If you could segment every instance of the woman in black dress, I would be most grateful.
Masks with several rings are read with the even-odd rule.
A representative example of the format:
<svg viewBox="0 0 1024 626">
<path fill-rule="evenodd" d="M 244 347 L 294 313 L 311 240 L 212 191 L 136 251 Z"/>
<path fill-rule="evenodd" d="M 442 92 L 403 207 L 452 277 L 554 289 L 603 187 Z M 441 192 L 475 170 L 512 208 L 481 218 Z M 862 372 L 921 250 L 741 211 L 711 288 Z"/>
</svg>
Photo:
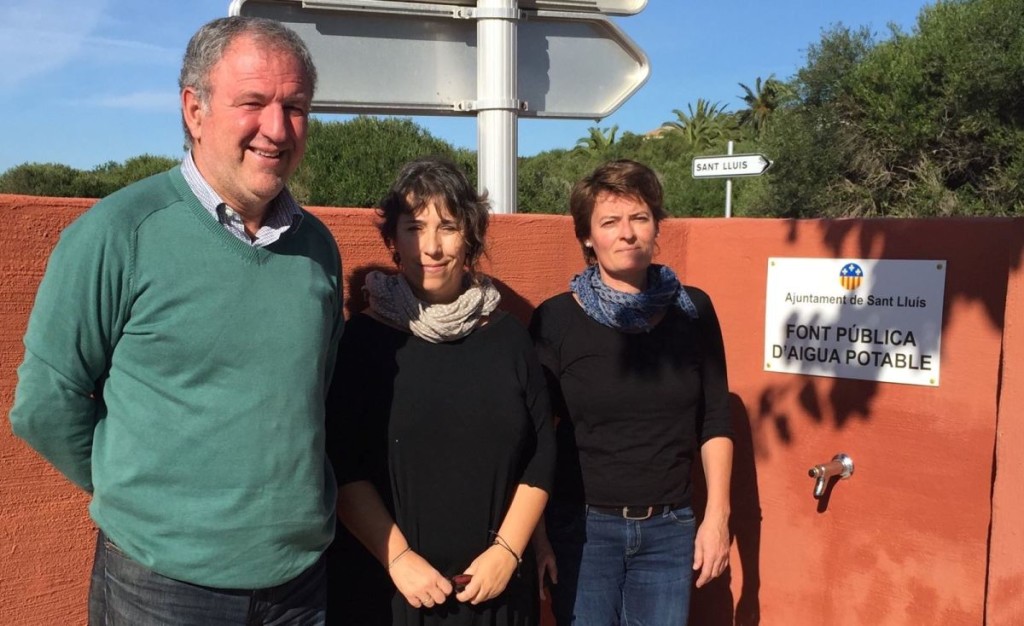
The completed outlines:
<svg viewBox="0 0 1024 626">
<path fill-rule="evenodd" d="M 381 234 L 399 269 L 398 274 L 370 273 L 365 283 L 370 308 L 349 321 L 341 344 L 329 407 L 329 451 L 339 482 L 338 518 L 385 569 L 393 585 L 389 623 L 383 606 L 367 623 L 470 625 L 534 625 L 539 623 L 536 572 L 528 542 L 545 505 L 553 474 L 554 450 L 548 398 L 541 369 L 528 334 L 518 321 L 495 308 L 501 298 L 489 279 L 474 269 L 483 249 L 489 208 L 453 163 L 427 158 L 406 165 L 379 208 Z M 333 553 L 331 586 L 359 580 L 361 571 L 348 571 L 345 556 Z M 372 593 L 352 601 L 373 604 Z M 331 619 L 348 624 L 345 614 Z"/>
</svg>

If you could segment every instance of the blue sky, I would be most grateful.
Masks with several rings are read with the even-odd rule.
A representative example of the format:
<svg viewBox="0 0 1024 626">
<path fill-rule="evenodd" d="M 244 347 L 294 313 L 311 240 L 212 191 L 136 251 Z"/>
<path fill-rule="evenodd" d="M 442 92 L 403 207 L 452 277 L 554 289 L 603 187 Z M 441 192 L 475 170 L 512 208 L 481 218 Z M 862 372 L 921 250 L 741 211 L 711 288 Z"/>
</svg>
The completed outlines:
<svg viewBox="0 0 1024 626">
<path fill-rule="evenodd" d="M 84 169 L 146 153 L 178 157 L 182 150 L 176 83 L 181 54 L 191 34 L 204 22 L 227 13 L 228 0 L 4 0 L 0 5 L 0 116 L 3 140 L 0 144 L 0 172 L 24 162 L 57 162 Z M 652 70 L 647 83 L 615 113 L 603 120 L 524 120 L 519 125 L 519 154 L 529 155 L 552 148 L 571 148 L 590 126 L 618 125 L 621 131 L 643 133 L 674 117 L 671 111 L 703 98 L 726 105 L 730 111 L 742 108 L 740 82 L 752 85 L 757 77 L 789 78 L 804 64 L 808 46 L 819 41 L 822 30 L 840 22 L 851 27 L 868 26 L 880 38 L 887 37 L 890 22 L 910 32 L 922 7 L 934 3 L 921 0 L 737 0 L 727 1 L 649 0 L 647 7 L 637 15 L 613 19 L 649 57 Z M 476 148 L 476 119 L 417 117 L 415 121 L 456 146 Z"/>
</svg>

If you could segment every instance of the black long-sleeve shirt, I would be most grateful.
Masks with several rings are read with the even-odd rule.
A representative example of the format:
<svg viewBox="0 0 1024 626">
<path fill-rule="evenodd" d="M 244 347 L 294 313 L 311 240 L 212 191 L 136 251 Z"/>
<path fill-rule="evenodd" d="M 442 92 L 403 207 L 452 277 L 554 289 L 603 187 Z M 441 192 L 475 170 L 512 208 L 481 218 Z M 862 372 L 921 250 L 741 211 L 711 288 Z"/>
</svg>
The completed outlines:
<svg viewBox="0 0 1024 626">
<path fill-rule="evenodd" d="M 689 505 L 692 493 L 691 468 L 699 445 L 716 436 L 732 437 L 725 358 L 720 327 L 708 294 L 694 287 L 685 287 L 700 315 L 695 321 L 673 306 L 650 332 L 624 333 L 602 325 L 590 318 L 569 292 L 548 299 L 535 311 L 530 328 L 553 398 L 553 408 L 562 418 L 558 426 L 558 471 L 553 499 L 609 506 L 666 504 Z"/>
</svg>

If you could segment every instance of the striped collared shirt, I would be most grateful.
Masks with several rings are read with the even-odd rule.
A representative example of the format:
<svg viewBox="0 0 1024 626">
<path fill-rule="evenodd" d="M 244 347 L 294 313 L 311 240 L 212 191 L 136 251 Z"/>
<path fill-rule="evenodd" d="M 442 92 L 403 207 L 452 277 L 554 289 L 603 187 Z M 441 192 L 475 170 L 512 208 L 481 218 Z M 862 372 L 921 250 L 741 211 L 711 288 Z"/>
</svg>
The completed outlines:
<svg viewBox="0 0 1024 626">
<path fill-rule="evenodd" d="M 302 217 L 301 210 L 286 187 L 268 204 L 264 222 L 253 239 L 246 233 L 241 215 L 229 207 L 218 195 L 200 173 L 193 160 L 191 151 L 182 160 L 181 169 L 184 178 L 191 190 L 210 214 L 216 220 L 237 238 L 255 247 L 264 247 L 276 241 L 290 228 L 298 225 Z"/>
</svg>

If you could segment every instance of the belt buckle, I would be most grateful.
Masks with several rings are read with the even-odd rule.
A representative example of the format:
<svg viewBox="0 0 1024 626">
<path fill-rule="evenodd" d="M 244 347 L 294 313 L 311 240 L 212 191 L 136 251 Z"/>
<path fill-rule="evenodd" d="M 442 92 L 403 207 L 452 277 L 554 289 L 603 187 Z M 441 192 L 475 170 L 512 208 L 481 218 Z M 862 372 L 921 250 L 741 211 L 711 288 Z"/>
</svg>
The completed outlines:
<svg viewBox="0 0 1024 626">
<path fill-rule="evenodd" d="M 622 515 L 626 520 L 640 521 L 648 519 L 653 515 L 654 510 L 655 506 L 650 506 L 646 507 L 646 513 L 642 515 L 637 515 L 635 516 L 630 514 L 631 507 L 627 506 L 622 508 Z"/>
</svg>

